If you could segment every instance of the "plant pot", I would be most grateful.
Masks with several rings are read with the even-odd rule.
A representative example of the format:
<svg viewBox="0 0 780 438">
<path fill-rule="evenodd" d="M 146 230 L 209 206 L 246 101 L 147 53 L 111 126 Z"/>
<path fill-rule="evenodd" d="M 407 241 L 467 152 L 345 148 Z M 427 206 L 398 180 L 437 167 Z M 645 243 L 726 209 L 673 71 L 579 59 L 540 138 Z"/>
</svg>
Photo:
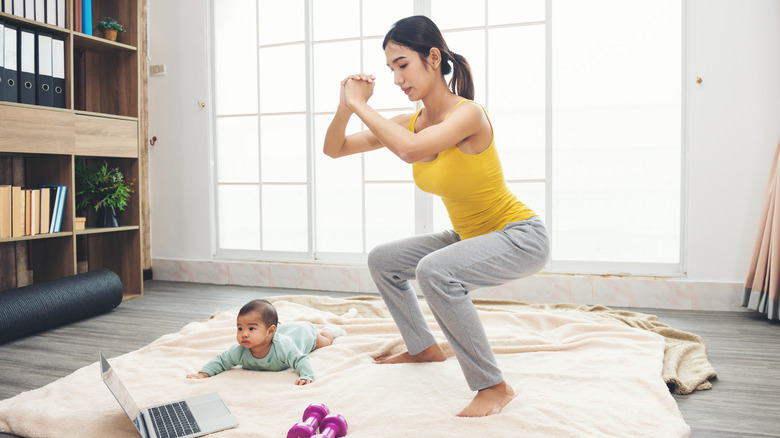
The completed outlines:
<svg viewBox="0 0 780 438">
<path fill-rule="evenodd" d="M 104 207 L 97 210 L 95 226 L 99 228 L 115 227 L 119 227 L 116 210 L 112 207 Z"/>
<path fill-rule="evenodd" d="M 105 39 L 107 39 L 111 41 L 117 41 L 118 31 L 114 29 L 104 29 L 102 31 Z"/>
</svg>

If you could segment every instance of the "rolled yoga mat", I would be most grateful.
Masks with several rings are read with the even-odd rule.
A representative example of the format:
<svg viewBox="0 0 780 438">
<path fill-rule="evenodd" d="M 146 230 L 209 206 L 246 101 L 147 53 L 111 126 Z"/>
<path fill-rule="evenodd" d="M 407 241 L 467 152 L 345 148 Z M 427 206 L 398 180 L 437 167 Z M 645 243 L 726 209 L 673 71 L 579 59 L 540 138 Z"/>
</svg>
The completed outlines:
<svg viewBox="0 0 780 438">
<path fill-rule="evenodd" d="M 98 270 L 90 272 L 0 292 L 0 344 L 111 310 L 121 303 L 123 295 L 122 282 L 116 274 L 108 270 Z"/>
</svg>

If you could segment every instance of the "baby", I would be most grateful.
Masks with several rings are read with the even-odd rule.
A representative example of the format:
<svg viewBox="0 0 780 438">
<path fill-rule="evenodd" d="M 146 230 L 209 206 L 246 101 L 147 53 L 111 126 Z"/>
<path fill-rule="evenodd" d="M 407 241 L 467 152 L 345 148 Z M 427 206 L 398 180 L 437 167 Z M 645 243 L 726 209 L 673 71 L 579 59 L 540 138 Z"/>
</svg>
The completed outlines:
<svg viewBox="0 0 780 438">
<path fill-rule="evenodd" d="M 279 323 L 276 309 L 269 301 L 257 299 L 249 302 L 240 309 L 237 319 L 237 343 L 205 365 L 198 374 L 190 374 L 185 377 L 192 379 L 208 378 L 238 365 L 248 370 L 279 371 L 292 367 L 299 375 L 295 385 L 305 385 L 314 381 L 314 374 L 308 354 L 316 349 L 331 345 L 335 338 L 346 334 L 342 329 L 330 326 L 323 329 L 318 333 L 314 325 L 309 322 L 295 322 Z"/>
</svg>

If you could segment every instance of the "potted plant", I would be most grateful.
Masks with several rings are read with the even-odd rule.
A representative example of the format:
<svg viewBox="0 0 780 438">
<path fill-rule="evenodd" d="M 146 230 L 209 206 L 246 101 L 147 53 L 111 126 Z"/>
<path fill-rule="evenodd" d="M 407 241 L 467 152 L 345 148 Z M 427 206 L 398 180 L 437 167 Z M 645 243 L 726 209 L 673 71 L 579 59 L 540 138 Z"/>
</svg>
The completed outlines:
<svg viewBox="0 0 780 438">
<path fill-rule="evenodd" d="M 110 17 L 103 17 L 97 25 L 97 28 L 102 31 L 105 38 L 111 41 L 116 41 L 117 39 L 118 32 L 125 32 L 125 30 L 121 24 L 115 19 Z"/>
<path fill-rule="evenodd" d="M 96 227 L 118 227 L 117 210 L 123 211 L 127 205 L 128 200 L 133 191 L 132 187 L 133 181 L 127 182 L 119 168 L 109 168 L 108 163 L 104 161 L 102 165 L 92 166 L 83 159 L 78 159 L 75 164 L 76 188 L 76 209 L 83 209 L 91 207 L 97 212 Z"/>
</svg>

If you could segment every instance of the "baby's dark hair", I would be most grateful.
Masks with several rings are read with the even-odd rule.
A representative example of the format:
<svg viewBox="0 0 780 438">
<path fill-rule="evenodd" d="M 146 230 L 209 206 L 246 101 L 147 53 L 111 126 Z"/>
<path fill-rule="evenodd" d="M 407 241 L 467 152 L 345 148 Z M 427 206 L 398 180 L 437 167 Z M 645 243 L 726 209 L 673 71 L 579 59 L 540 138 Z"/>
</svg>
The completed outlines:
<svg viewBox="0 0 780 438">
<path fill-rule="evenodd" d="M 261 299 L 257 299 L 249 302 L 241 308 L 238 314 L 240 316 L 255 311 L 259 312 L 264 324 L 268 327 L 278 325 L 278 315 L 276 309 L 269 301 Z"/>
</svg>

